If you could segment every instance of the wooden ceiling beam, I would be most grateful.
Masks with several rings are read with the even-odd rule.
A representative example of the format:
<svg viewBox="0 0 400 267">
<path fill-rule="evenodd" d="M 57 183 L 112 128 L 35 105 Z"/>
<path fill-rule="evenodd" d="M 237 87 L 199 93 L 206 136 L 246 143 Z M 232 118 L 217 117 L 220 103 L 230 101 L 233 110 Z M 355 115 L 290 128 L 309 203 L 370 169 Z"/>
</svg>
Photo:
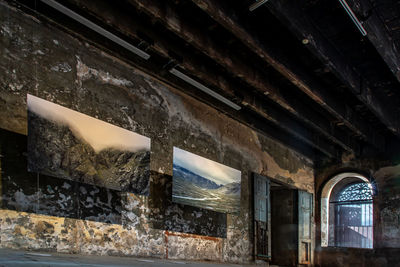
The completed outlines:
<svg viewBox="0 0 400 267">
<path fill-rule="evenodd" d="M 288 92 L 289 88 L 282 89 L 273 85 L 265 78 L 265 74 L 260 71 L 254 66 L 230 53 L 223 47 L 218 45 L 218 41 L 209 37 L 207 30 L 201 29 L 191 25 L 191 21 L 183 20 L 179 13 L 165 2 L 150 0 L 127 0 L 136 8 L 159 20 L 165 27 L 183 40 L 191 45 L 208 57 L 219 64 L 229 73 L 257 90 L 260 94 L 264 94 L 298 119 L 316 131 L 323 136 L 339 146 L 343 149 L 349 152 L 355 152 L 357 150 L 357 144 L 345 134 L 335 131 L 334 126 L 325 118 L 318 113 L 311 110 L 307 104 L 291 99 L 292 98 Z M 190 69 L 192 74 L 196 75 L 196 66 L 188 66 L 186 63 L 185 68 Z M 202 74 L 202 80 L 207 81 L 204 74 Z M 185 59 L 193 56 L 189 55 L 182 57 Z M 259 111 L 261 109 L 253 109 Z M 248 104 L 245 100 L 244 103 Z"/>
<path fill-rule="evenodd" d="M 261 43 L 256 33 L 246 27 L 239 19 L 240 16 L 228 5 L 222 5 L 222 2 L 209 0 L 192 0 L 196 5 L 207 13 L 217 22 L 222 26 L 229 31 L 239 39 L 246 45 L 291 82 L 304 93 L 335 117 L 339 121 L 368 143 L 379 149 L 384 148 L 384 137 L 378 134 L 364 121 L 355 113 L 353 109 L 344 103 L 344 101 L 337 101 L 334 96 L 322 87 L 307 73 L 301 68 L 297 67 L 288 59 L 283 51 L 276 47 L 272 47 L 265 43 Z"/>
<path fill-rule="evenodd" d="M 311 52 L 319 58 L 350 90 L 389 130 L 396 135 L 400 137 L 400 130 L 397 112 L 393 107 L 396 106 L 392 99 L 384 95 L 378 90 L 374 90 L 368 83 L 368 79 L 360 74 L 355 67 L 348 62 L 323 35 L 316 27 L 302 10 L 302 7 L 299 1 L 271 1 L 267 5 L 271 12 L 279 19 L 296 35 L 299 40 L 308 39 L 307 46 Z"/>
<path fill-rule="evenodd" d="M 400 51 L 396 46 L 386 28 L 384 22 L 380 18 L 377 11 L 370 1 L 362 0 L 347 0 L 348 4 L 356 14 L 359 14 L 363 17 L 367 17 L 363 20 L 362 24 L 365 29 L 367 33 L 367 37 L 374 46 L 391 71 L 400 83 Z"/>
<path fill-rule="evenodd" d="M 147 62 L 145 69 L 163 81 L 212 106 L 233 118 L 256 130 L 268 135 L 282 142 L 310 158 L 310 148 L 320 156 L 338 159 L 341 151 L 338 147 L 319 134 L 300 123 L 281 109 L 265 103 L 262 98 L 256 97 L 248 91 L 243 91 L 241 99 L 245 104 L 242 110 L 236 111 L 177 78 L 159 66 L 152 66 L 153 55 Z M 145 32 L 149 38 L 154 40 L 151 46 L 145 51 L 165 58 L 165 64 L 171 57 L 170 52 L 179 53 L 183 58 L 178 65 L 186 72 L 195 79 L 231 100 L 236 97 L 235 92 L 239 91 L 236 84 L 226 79 L 211 66 L 206 64 L 193 53 L 189 53 L 184 44 L 177 44 L 173 38 L 168 38 L 169 35 L 157 30 L 151 23 L 138 18 L 127 12 L 123 12 L 114 5 L 102 1 L 78 0 L 69 0 L 69 4 L 73 6 L 99 21 L 112 27 L 118 32 L 135 39 L 141 39 L 139 32 Z M 301 152 L 298 148 L 306 150 Z"/>
<path fill-rule="evenodd" d="M 201 29 L 190 25 L 190 21 L 183 20 L 179 14 L 169 5 L 167 1 L 163 2 L 152 0 L 126 0 L 130 3 L 137 9 L 147 13 L 150 16 L 159 20 L 168 30 L 172 32 L 220 65 L 224 68 L 233 76 L 242 80 L 260 92 L 267 95 L 286 109 L 294 112 L 296 111 L 279 96 L 279 89 L 273 86 L 270 81 L 266 79 L 266 75 L 254 66 L 247 63 L 235 55 L 226 51 L 226 49 L 217 45 L 217 40 L 212 39 L 207 33 L 207 29 Z"/>
</svg>

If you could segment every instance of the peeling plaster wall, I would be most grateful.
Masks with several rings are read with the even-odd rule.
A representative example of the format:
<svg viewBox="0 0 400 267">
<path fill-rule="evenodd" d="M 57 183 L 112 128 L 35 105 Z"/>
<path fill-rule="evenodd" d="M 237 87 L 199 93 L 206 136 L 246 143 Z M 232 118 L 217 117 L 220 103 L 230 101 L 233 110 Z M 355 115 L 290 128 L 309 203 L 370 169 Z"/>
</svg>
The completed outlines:
<svg viewBox="0 0 400 267">
<path fill-rule="evenodd" d="M 142 232 L 126 224 L 120 225 L 73 219 L 6 210 L 0 210 L 0 221 L 2 229 L 0 236 L 1 238 L 1 246 L 10 248 L 53 251 L 69 253 L 77 253 L 103 255 L 135 255 L 147 257 L 158 257 L 163 258 L 165 255 L 163 230 L 152 230 L 148 232 Z"/>
<path fill-rule="evenodd" d="M 94 47 L 82 40 L 75 39 L 61 30 L 13 9 L 0 0 L 0 104 L 0 127 L 8 132 L 2 136 L 18 135 L 14 145 L 19 152 L 9 160 L 0 158 L 3 168 L 5 160 L 10 165 L 1 178 L 2 183 L 15 187 L 10 198 L 3 189 L 1 217 L 1 247 L 48 250 L 72 253 L 124 255 L 167 257 L 178 259 L 203 259 L 232 262 L 247 262 L 253 260 L 251 197 L 251 171 L 283 181 L 308 192 L 314 192 L 313 166 L 309 160 L 264 135 L 258 133 L 202 103 L 168 86 L 114 57 Z M 61 182 L 55 177 L 47 177 L 26 172 L 26 151 L 24 147 L 27 131 L 26 93 L 34 95 L 151 138 L 151 180 L 149 197 L 138 196 L 123 192 L 113 192 L 120 200 L 120 209 L 111 212 L 117 213 L 121 220 L 108 222 L 102 219 L 85 216 L 81 211 L 74 215 L 62 213 L 67 207 L 52 211 L 43 209 L 43 203 L 49 203 L 49 198 L 67 196 L 46 191 L 48 187 Z M 173 145 L 242 171 L 241 211 L 239 215 L 229 215 L 171 203 L 172 179 L 172 151 Z M 79 211 L 88 196 L 74 195 Z M 28 199 L 32 205 L 28 207 L 21 206 L 21 199 Z M 9 140 L 3 140 L 4 146 Z"/>
<path fill-rule="evenodd" d="M 381 161 L 377 159 L 358 159 L 339 165 L 334 165 L 316 170 L 316 195 L 317 199 L 316 206 L 317 236 L 316 244 L 317 254 L 316 260 L 317 266 L 380 266 L 385 267 L 400 266 L 400 165 L 387 161 Z M 325 183 L 336 174 L 349 171 L 361 173 L 369 178 L 376 190 L 376 194 L 373 198 L 374 242 L 374 249 L 338 248 L 331 247 L 321 248 L 320 227 L 320 201 L 321 191 Z"/>
</svg>

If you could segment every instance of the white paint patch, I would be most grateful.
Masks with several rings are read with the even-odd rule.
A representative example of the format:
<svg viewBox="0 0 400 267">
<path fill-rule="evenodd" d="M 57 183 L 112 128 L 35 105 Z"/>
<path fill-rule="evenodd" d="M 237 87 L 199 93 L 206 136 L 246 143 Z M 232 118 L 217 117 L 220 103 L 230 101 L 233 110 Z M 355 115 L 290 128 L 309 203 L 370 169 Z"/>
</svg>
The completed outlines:
<svg viewBox="0 0 400 267">
<path fill-rule="evenodd" d="M 8 36 L 12 37 L 12 33 L 9 27 L 7 26 L 9 25 L 2 25 L 1 28 L 0 32 L 4 35 L 7 34 Z"/>
<path fill-rule="evenodd" d="M 126 117 L 129 123 L 130 129 L 135 130 L 137 129 L 138 125 L 138 123 L 132 119 L 129 115 L 125 110 L 125 109 L 122 108 L 120 109 L 121 111 Z"/>
<path fill-rule="evenodd" d="M 71 72 L 72 70 L 72 68 L 68 63 L 64 62 L 51 67 L 51 70 L 57 72 L 62 72 L 66 73 L 67 72 Z"/>
<path fill-rule="evenodd" d="M 62 187 L 63 189 L 67 189 L 67 191 L 70 187 L 71 189 L 71 185 L 65 182 L 64 183 Z"/>
<path fill-rule="evenodd" d="M 200 218 L 202 216 L 202 212 L 200 211 L 201 212 L 193 211 L 193 215 L 194 214 L 196 218 Z"/>
<path fill-rule="evenodd" d="M 78 83 L 81 87 L 82 85 L 82 81 L 84 81 L 92 78 L 100 81 L 105 84 L 110 84 L 115 86 L 132 87 L 133 83 L 130 81 L 126 79 L 113 76 L 107 72 L 101 70 L 97 70 L 89 67 L 82 62 L 79 56 L 76 56 L 77 62 L 76 68 L 77 68 Z"/>
<path fill-rule="evenodd" d="M 34 202 L 36 195 L 26 195 L 21 191 L 16 191 L 14 194 L 15 202 L 22 206 L 23 207 L 30 207 Z"/>
<path fill-rule="evenodd" d="M 9 86 L 9 87 L 11 90 L 12 91 L 16 92 L 21 90 L 22 89 L 24 85 L 14 83 L 10 83 Z"/>
<path fill-rule="evenodd" d="M 42 51 L 40 50 L 36 50 L 32 53 L 35 55 L 44 55 L 46 54 Z"/>
</svg>

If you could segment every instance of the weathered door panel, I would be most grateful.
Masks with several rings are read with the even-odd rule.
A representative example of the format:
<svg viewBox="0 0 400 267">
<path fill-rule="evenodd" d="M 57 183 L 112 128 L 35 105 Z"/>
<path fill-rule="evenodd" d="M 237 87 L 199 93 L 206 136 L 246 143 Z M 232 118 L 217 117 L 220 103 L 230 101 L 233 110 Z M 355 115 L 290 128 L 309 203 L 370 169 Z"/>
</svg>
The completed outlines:
<svg viewBox="0 0 400 267">
<path fill-rule="evenodd" d="M 299 254 L 298 253 L 299 259 L 299 264 L 311 264 L 312 248 L 311 249 L 312 241 L 312 223 L 313 195 L 307 192 L 303 191 L 298 191 L 299 205 L 298 216 L 299 220 L 298 227 L 298 236 L 299 244 L 298 248 Z"/>
</svg>

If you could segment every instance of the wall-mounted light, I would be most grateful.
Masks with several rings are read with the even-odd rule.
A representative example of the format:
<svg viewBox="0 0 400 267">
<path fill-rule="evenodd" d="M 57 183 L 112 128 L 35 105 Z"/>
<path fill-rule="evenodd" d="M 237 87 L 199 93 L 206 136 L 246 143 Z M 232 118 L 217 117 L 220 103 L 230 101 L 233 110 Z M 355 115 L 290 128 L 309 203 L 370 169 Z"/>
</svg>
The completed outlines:
<svg viewBox="0 0 400 267">
<path fill-rule="evenodd" d="M 136 47 L 122 39 L 110 32 L 98 25 L 80 15 L 68 8 L 53 0 L 42 0 L 40 1 L 48 5 L 62 13 L 67 16 L 82 24 L 96 32 L 101 35 L 116 43 L 146 60 L 150 59 L 150 55 L 142 50 Z"/>
<path fill-rule="evenodd" d="M 256 0 L 256 2 L 251 5 L 250 4 L 249 11 L 253 11 L 267 2 L 269 0 Z"/>
<path fill-rule="evenodd" d="M 242 108 L 241 107 L 228 99 L 217 93 L 200 83 L 185 74 L 181 72 L 175 68 L 173 68 L 168 71 L 172 74 L 188 83 L 202 91 L 215 98 L 227 105 L 236 110 L 240 110 Z"/>
<path fill-rule="evenodd" d="M 355 15 L 354 13 L 349 6 L 345 0 L 339 0 L 339 1 L 345 10 L 352 20 L 353 22 L 359 30 L 363 36 L 366 36 L 367 34 L 366 30 L 364 28 L 361 23 Z"/>
</svg>

